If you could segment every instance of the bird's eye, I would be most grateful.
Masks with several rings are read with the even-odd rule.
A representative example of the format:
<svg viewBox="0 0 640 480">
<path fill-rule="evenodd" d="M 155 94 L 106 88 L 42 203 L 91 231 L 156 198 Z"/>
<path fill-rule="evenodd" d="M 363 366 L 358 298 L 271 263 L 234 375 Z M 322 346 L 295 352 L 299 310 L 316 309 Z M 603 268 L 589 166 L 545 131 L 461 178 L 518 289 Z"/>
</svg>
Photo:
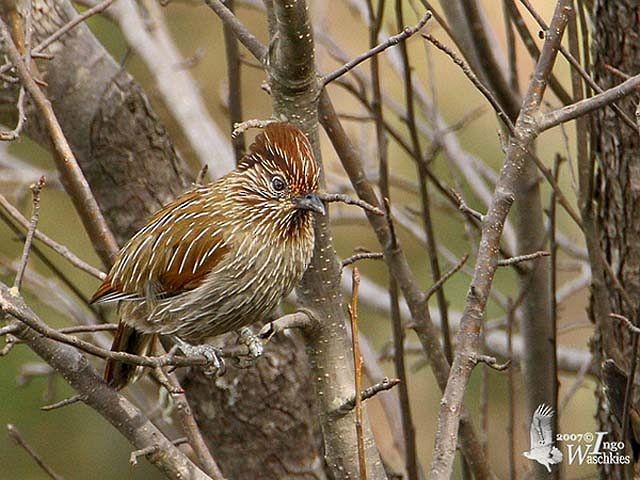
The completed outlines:
<svg viewBox="0 0 640 480">
<path fill-rule="evenodd" d="M 285 181 L 279 176 L 274 176 L 272 179 L 272 187 L 276 192 L 280 192 L 284 190 L 286 186 Z"/>
</svg>

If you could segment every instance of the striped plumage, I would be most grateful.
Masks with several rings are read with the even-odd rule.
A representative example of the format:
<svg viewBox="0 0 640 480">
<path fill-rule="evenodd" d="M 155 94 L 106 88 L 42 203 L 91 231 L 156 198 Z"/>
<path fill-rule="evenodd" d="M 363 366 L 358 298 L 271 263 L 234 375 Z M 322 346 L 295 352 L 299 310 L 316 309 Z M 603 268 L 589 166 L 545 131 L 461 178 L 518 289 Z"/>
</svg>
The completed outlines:
<svg viewBox="0 0 640 480">
<path fill-rule="evenodd" d="M 109 274 L 92 299 L 96 302 L 119 302 L 121 325 L 114 340 L 113 349 L 141 353 L 148 344 L 148 334 L 174 335 L 190 343 L 238 329 L 261 319 L 270 312 L 301 278 L 312 257 L 314 242 L 313 211 L 323 213 L 324 209 L 316 194 L 318 187 L 318 172 L 308 140 L 300 130 L 286 122 L 267 125 L 236 169 L 212 184 L 185 193 L 156 213 L 151 219 L 122 249 Z M 110 362 L 104 375 L 114 386 L 124 386 L 132 374 L 132 368 Z"/>
</svg>

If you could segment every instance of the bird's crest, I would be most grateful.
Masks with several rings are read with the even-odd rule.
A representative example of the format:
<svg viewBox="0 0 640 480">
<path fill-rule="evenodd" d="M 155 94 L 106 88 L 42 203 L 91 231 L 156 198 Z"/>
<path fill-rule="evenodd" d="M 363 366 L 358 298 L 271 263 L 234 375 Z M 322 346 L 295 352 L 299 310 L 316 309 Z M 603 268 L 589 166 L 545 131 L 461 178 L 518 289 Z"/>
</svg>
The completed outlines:
<svg viewBox="0 0 640 480">
<path fill-rule="evenodd" d="M 291 187 L 298 192 L 311 192 L 318 189 L 318 171 L 311 146 L 307 138 L 301 130 L 289 123 L 271 123 L 265 127 L 263 131 L 256 136 L 254 143 L 250 146 L 249 151 L 243 158 L 237 167 L 239 171 L 247 170 L 260 165 L 272 173 L 282 172 L 292 183 Z"/>
</svg>

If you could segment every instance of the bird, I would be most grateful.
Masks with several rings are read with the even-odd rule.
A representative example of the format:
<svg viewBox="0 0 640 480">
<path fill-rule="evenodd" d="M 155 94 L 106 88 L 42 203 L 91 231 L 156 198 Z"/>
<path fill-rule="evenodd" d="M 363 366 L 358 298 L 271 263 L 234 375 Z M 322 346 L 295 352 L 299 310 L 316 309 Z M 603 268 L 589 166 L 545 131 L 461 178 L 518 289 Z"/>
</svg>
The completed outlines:
<svg viewBox="0 0 640 480">
<path fill-rule="evenodd" d="M 288 122 L 276 122 L 264 127 L 234 170 L 209 185 L 196 187 L 184 193 L 158 211 L 120 250 L 108 274 L 91 299 L 91 303 L 117 303 L 120 319 L 112 345 L 112 351 L 148 355 L 154 335 L 168 336 L 185 355 L 203 355 L 216 367 L 223 365 L 218 350 L 206 343 L 206 339 L 243 328 L 267 316 L 301 279 L 312 259 L 315 240 L 315 215 L 325 215 L 325 206 L 319 195 L 319 170 L 309 141 L 300 129 Z M 108 358 L 103 376 L 109 385 L 119 389 L 137 379 L 143 369 Z"/>
<path fill-rule="evenodd" d="M 536 461 L 546 467 L 549 473 L 551 470 L 550 465 L 560 463 L 563 458 L 563 454 L 558 448 L 554 446 L 554 440 L 552 422 L 554 411 L 552 407 L 541 403 L 537 408 L 532 419 L 530 430 L 530 449 L 522 454 L 527 458 Z"/>
</svg>

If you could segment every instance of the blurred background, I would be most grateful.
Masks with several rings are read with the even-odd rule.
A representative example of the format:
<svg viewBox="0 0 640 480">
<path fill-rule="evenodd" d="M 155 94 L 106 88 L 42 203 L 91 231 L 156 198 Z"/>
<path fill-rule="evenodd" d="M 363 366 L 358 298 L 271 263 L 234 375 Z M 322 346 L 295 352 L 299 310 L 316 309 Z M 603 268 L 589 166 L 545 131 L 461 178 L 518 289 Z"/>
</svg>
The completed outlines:
<svg viewBox="0 0 640 480">
<path fill-rule="evenodd" d="M 133 479 L 158 478 L 159 473 L 144 460 L 134 467 L 129 465 L 130 444 L 89 407 L 77 404 L 47 413 L 39 408 L 73 394 L 61 379 L 44 375 L 29 376 L 37 367 L 38 357 L 19 344 L 6 357 L 0 358 L 0 430 L 8 423 L 15 424 L 36 450 L 66 478 Z M 230 133 L 226 102 L 227 89 L 242 88 L 245 119 L 271 117 L 270 97 L 259 87 L 265 79 L 262 71 L 245 65 L 241 85 L 227 85 L 223 34 L 220 21 L 205 5 L 195 1 L 172 1 L 161 9 L 170 33 L 185 60 L 185 64 L 198 86 L 211 116 L 224 132 Z M 430 47 L 417 35 L 407 42 L 417 82 L 433 94 L 440 113 L 449 126 L 465 121 L 457 136 L 461 146 L 497 172 L 504 158 L 494 112 L 450 58 Z M 58 187 L 51 155 L 23 136 L 19 141 L 0 145 L 0 191 L 28 217 L 31 203 L 28 185 L 44 173 L 49 180 L 42 196 L 39 228 L 93 265 L 101 265 L 66 194 Z M 356 2 L 341 0 L 309 0 L 315 27 L 319 31 L 316 48 L 319 71 L 328 72 L 341 65 L 328 38 L 351 58 L 368 49 L 368 30 Z M 508 476 L 507 441 L 508 373 L 489 370 L 484 380 L 482 367 L 476 368 L 464 402 L 479 425 L 481 403 L 487 400 L 488 450 L 494 471 L 501 477 Z M 108 17 L 94 16 L 86 23 L 114 56 L 141 84 L 166 125 L 179 152 L 197 173 L 201 165 L 180 127 L 170 113 L 145 62 L 130 49 L 119 28 Z M 412 410 L 418 438 L 418 453 L 423 466 L 429 466 L 440 392 L 422 354 L 407 353 Z M 30 305 L 51 327 L 69 326 L 68 311 L 83 315 L 83 305 L 69 305 L 66 287 L 54 278 L 40 259 L 32 257 L 26 279 L 25 294 Z M 344 88 L 334 84 L 328 88 L 355 145 L 370 162 L 370 173 L 375 179 L 377 170 L 373 123 L 362 119 L 369 114 Z M 352 254 L 357 247 L 379 250 L 376 240 L 359 209 L 333 203 L 331 210 L 335 245 L 342 259 Z M 586 354 L 592 329 L 585 312 L 588 289 L 580 287 L 560 304 L 558 343 L 579 349 Z M 457 258 L 474 251 L 475 238 L 470 238 L 461 217 L 450 204 L 434 194 L 434 220 L 436 238 Z M 419 199 L 409 186 L 415 184 L 416 167 L 396 143 L 389 141 L 389 156 L 392 174 L 397 179 L 392 190 L 394 205 L 412 221 L 420 220 L 411 213 L 419 209 Z M 594 383 L 587 377 L 560 413 L 560 432 L 594 432 Z M 0 432 L 0 479 L 36 480 L 45 477 L 21 449 Z M 360 328 L 375 350 L 383 353 L 393 338 L 387 313 L 363 298 Z M 515 431 L 518 472 L 523 474 L 531 465 L 520 453 L 528 449 L 530 417 L 516 366 L 515 371 Z M 0 280 L 11 283 L 23 245 L 5 223 L 0 221 Z M 432 284 L 424 246 L 409 229 L 398 226 L 399 238 L 424 288 Z M 551 168 L 556 151 L 565 154 L 573 148 L 573 124 L 569 124 L 564 133 L 558 128 L 545 133 L 537 143 L 539 157 Z M 329 191 L 340 191 L 348 184 L 327 137 L 320 133 Z M 263 13 L 248 2 L 236 1 L 238 17 L 265 43 L 268 37 Z M 445 290 L 453 316 L 462 310 L 470 277 L 463 270 L 446 283 Z M 381 59 L 383 93 L 404 103 L 403 83 L 384 53 Z M 73 268 L 56 255 L 47 256 L 87 297 L 97 288 L 97 281 Z M 386 293 L 387 273 L 383 263 L 367 260 L 358 265 L 366 282 Z M 391 448 L 388 430 L 378 400 L 372 400 L 367 407 L 380 448 Z M 486 0 L 481 3 L 501 45 L 506 45 L 501 2 Z M 500 269 L 493 287 L 504 298 L 518 296 L 517 276 L 508 268 Z M 434 172 L 446 185 L 460 186 L 460 176 L 439 153 L 431 165 Z M 517 43 L 518 72 L 521 85 L 526 85 L 534 64 L 521 44 Z M 559 287 L 581 275 L 578 267 L 561 253 Z M 558 209 L 560 229 L 573 244 L 582 245 L 581 235 L 562 210 Z M 565 167 L 559 181 L 565 193 L 575 205 L 573 170 Z M 583 478 L 596 474 L 593 466 L 564 466 L 567 478 Z M 506 312 L 493 300 L 487 311 L 487 321 L 501 320 Z M 561 375 L 560 398 L 568 394 L 576 375 L 566 372 Z M 537 0 L 534 6 L 545 19 L 550 17 L 555 1 Z M 570 84 L 566 62 L 559 60 L 554 72 L 568 89 Z M 446 33 L 432 20 L 425 30 L 452 46 Z M 387 2 L 389 11 L 383 29 L 390 34 L 397 33 L 391 2 Z M 460 188 L 470 205 L 482 211 L 484 207 L 463 184 Z M 416 15 L 407 2 L 405 23 L 415 24 L 424 11 L 420 6 Z M 406 127 L 396 116 L 388 114 L 388 122 L 406 134 Z M 388 376 L 394 376 L 391 360 L 380 360 Z M 545 97 L 552 106 L 560 105 L 551 92 Z M 525 15 L 530 30 L 536 34 L 539 28 Z M 357 69 L 362 75 L 369 75 L 367 63 Z M 240 53 L 249 63 L 254 61 L 243 48 Z M 543 184 L 543 197 L 548 203 L 549 189 Z M 409 344 L 418 344 L 412 333 L 408 333 Z M 452 266 L 443 260 L 443 271 Z"/>
</svg>

